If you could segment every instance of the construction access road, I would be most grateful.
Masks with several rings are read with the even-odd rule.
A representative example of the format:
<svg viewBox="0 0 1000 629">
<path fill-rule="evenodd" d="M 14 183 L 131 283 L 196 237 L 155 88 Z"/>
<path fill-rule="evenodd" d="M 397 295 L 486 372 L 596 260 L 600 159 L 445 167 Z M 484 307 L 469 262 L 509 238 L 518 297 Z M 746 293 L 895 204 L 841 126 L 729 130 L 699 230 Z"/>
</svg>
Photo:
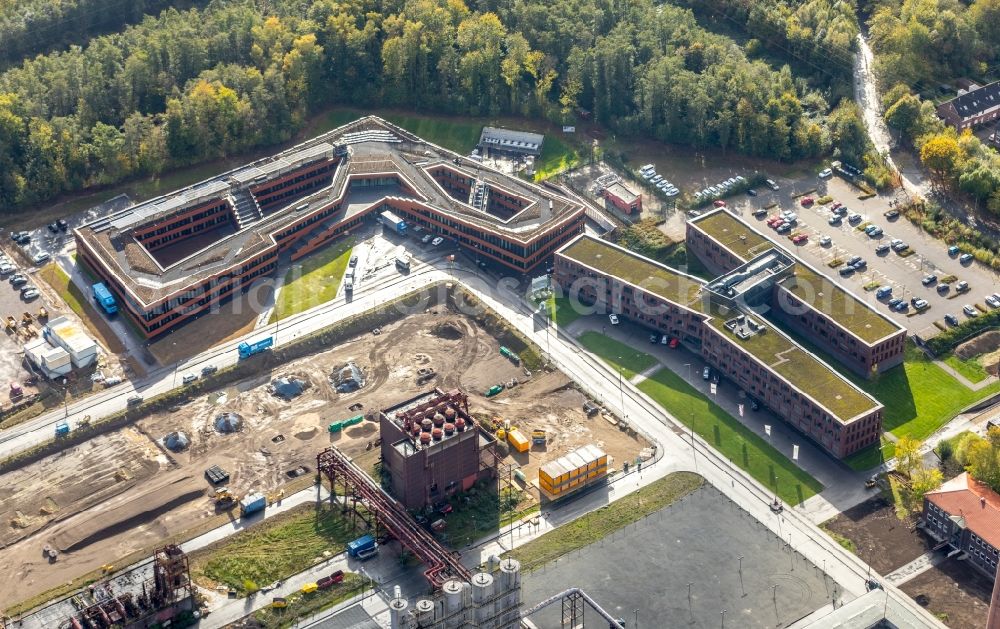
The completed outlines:
<svg viewBox="0 0 1000 629">
<path fill-rule="evenodd" d="M 689 436 L 681 423 L 627 382 L 623 386 L 616 371 L 580 347 L 571 337 L 554 328 L 539 325 L 532 309 L 512 290 L 511 285 L 450 263 L 433 266 L 417 262 L 408 276 L 388 276 L 367 283 L 367 289 L 345 303 L 343 297 L 281 322 L 280 329 L 269 327 L 246 336 L 250 341 L 275 334 L 277 346 L 430 284 L 441 281 L 460 282 L 522 334 L 546 351 L 551 361 L 597 399 L 603 399 L 664 451 L 658 462 L 642 474 L 646 483 L 673 470 L 685 469 L 699 473 L 735 503 L 765 525 L 840 584 L 839 601 L 851 599 L 865 592 L 865 585 L 870 569 L 857 557 L 844 549 L 803 515 L 790 508 L 776 514 L 769 507 L 772 497 L 767 489 L 735 467 L 699 438 Z M 199 370 L 205 365 L 226 366 L 237 362 L 235 342 L 229 347 L 206 352 L 172 369 L 154 373 L 137 389 L 146 396 L 164 392 L 175 386 L 177 371 Z M 5 434 L 0 457 L 48 439 L 59 414 L 49 414 Z M 112 390 L 84 411 L 72 407 L 71 414 L 87 412 L 96 418 L 122 409 L 135 389 L 130 385 L 119 391 Z M 566 521 L 619 497 L 626 489 L 597 497 L 587 496 L 559 510 L 559 521 Z M 925 621 L 925 627 L 942 627 L 941 623 L 899 590 L 886 583 L 890 597 Z M 537 527 L 540 534 L 547 527 Z"/>
</svg>

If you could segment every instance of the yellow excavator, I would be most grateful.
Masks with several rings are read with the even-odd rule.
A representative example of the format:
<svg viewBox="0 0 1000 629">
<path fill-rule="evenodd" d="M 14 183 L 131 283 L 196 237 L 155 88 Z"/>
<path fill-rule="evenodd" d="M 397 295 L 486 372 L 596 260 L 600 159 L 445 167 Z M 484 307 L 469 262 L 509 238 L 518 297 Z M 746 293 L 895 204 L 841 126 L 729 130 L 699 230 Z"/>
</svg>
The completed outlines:
<svg viewBox="0 0 1000 629">
<path fill-rule="evenodd" d="M 215 490 L 214 498 L 215 500 L 215 505 L 218 510 L 228 510 L 234 507 L 238 502 L 238 497 L 230 492 L 227 487 L 222 487 Z"/>
</svg>

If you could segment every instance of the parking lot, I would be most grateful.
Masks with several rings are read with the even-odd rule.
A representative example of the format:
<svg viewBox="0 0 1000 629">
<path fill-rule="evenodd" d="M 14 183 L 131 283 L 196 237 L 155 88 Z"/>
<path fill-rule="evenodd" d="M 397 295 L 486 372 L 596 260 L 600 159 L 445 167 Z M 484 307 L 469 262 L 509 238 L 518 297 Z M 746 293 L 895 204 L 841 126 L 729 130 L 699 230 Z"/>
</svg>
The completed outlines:
<svg viewBox="0 0 1000 629">
<path fill-rule="evenodd" d="M 731 209 L 763 232 L 783 243 L 816 268 L 913 332 L 928 335 L 935 320 L 942 321 L 947 314 L 953 315 L 960 321 L 967 317 L 962 307 L 968 304 L 979 310 L 989 309 L 983 298 L 999 290 L 994 272 L 976 262 L 962 263 L 958 256 L 949 255 L 947 245 L 922 232 L 902 216 L 889 221 L 883 214 L 890 209 L 888 197 L 858 200 L 858 191 L 842 180 L 835 177 L 831 179 L 806 178 L 798 182 L 784 181 L 779 192 L 763 191 L 756 197 L 743 195 L 727 200 Z M 783 209 L 797 213 L 797 224 L 783 237 L 767 226 L 766 220 Z M 886 303 L 894 297 L 908 302 L 915 298 L 925 299 L 929 306 L 919 313 L 911 307 L 901 313 L 891 310 Z M 839 260 L 845 263 L 857 256 L 866 260 L 866 267 L 844 278 L 838 271 L 844 264 L 832 268 L 829 263 Z M 805 208 L 796 196 L 812 188 L 816 190 L 808 195 L 816 200 L 825 194 L 833 197 L 833 203 L 825 205 L 814 203 Z M 847 215 L 839 225 L 833 226 L 828 223 L 832 205 L 838 201 L 847 207 Z M 909 253 L 890 250 L 877 255 L 876 247 L 899 238 L 909 245 Z M 882 229 L 881 236 L 871 237 L 858 228 L 874 224 Z M 766 215 L 754 218 L 752 211 L 776 203 Z M 970 289 L 964 294 L 954 290 L 958 281 L 967 281 Z M 891 294 L 879 299 L 876 294 L 879 287 L 891 287 Z M 797 245 L 787 238 L 800 233 L 808 237 Z M 921 280 L 928 275 L 935 275 L 937 280 L 925 285 Z M 820 245 L 822 236 L 830 237 L 830 244 Z M 859 214 L 861 219 L 847 220 L 851 214 Z M 946 291 L 941 284 L 953 277 Z"/>
</svg>

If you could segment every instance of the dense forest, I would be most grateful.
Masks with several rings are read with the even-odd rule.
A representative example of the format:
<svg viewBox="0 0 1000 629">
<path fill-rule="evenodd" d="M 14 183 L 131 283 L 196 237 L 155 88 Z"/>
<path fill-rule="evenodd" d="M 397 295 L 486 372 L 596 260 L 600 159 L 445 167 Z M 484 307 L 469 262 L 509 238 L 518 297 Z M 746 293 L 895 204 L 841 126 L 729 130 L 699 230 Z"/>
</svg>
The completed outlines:
<svg viewBox="0 0 1000 629">
<path fill-rule="evenodd" d="M 959 134 L 944 125 L 936 115 L 934 98 L 944 100 L 954 95 L 954 79 L 968 77 L 983 81 L 1000 79 L 1000 0 L 975 0 L 968 5 L 952 0 L 897 0 L 880 3 L 870 19 L 870 35 L 880 77 L 885 85 L 890 86 L 883 98 L 885 120 L 891 128 L 897 131 L 903 143 L 913 146 L 938 187 L 957 189 L 969 195 L 977 205 L 1000 215 L 1000 156 L 970 133 Z M 948 89 L 938 89 L 943 83 Z"/>
<path fill-rule="evenodd" d="M 395 105 L 447 113 L 491 116 L 508 113 L 568 121 L 584 114 L 617 132 L 784 159 L 818 156 L 838 148 L 851 155 L 859 152 L 856 115 L 850 107 L 831 110 L 824 94 L 786 68 L 751 59 L 732 39 L 703 30 L 689 10 L 646 0 L 482 1 L 472 8 L 459 0 L 271 0 L 266 17 L 251 0 L 215 1 L 204 7 L 182 11 L 172 8 L 116 33 L 94 38 L 87 44 L 27 60 L 0 75 L 0 209 L 43 201 L 61 192 L 144 174 L 286 140 L 302 127 L 310 113 L 333 104 Z"/>
<path fill-rule="evenodd" d="M 118 30 L 122 25 L 137 22 L 147 13 L 157 12 L 167 6 L 192 3 L 173 0 L 0 0 L 0 68 L 60 45 L 85 42 L 88 36 L 98 32 Z"/>
<path fill-rule="evenodd" d="M 980 77 L 995 72 L 1000 61 L 1000 0 L 976 0 L 966 3 L 955 0 L 887 0 L 877 6 L 869 22 L 871 45 L 877 56 L 878 69 L 886 85 L 907 84 L 919 92 L 933 91 L 942 82 L 948 83 L 962 76 Z"/>
</svg>

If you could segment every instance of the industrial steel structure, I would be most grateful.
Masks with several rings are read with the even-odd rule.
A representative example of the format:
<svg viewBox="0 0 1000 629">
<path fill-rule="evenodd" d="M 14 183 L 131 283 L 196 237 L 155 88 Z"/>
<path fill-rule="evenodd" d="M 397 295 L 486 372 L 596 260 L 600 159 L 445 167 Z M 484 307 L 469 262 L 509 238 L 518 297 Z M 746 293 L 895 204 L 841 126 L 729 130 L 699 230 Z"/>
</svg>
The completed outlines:
<svg viewBox="0 0 1000 629">
<path fill-rule="evenodd" d="M 397 540 L 427 566 L 423 574 L 434 588 L 439 588 L 449 579 L 469 580 L 472 574 L 461 562 L 457 553 L 446 549 L 424 528 L 418 524 L 401 503 L 387 493 L 367 474 L 336 448 L 328 448 L 317 454 L 317 470 L 329 480 L 332 503 L 338 493 L 336 488 L 338 481 L 343 486 L 344 510 L 350 510 L 358 517 L 364 519 L 369 526 L 378 533 L 380 529 Z M 357 509 L 360 502 L 372 518 Z"/>
</svg>

